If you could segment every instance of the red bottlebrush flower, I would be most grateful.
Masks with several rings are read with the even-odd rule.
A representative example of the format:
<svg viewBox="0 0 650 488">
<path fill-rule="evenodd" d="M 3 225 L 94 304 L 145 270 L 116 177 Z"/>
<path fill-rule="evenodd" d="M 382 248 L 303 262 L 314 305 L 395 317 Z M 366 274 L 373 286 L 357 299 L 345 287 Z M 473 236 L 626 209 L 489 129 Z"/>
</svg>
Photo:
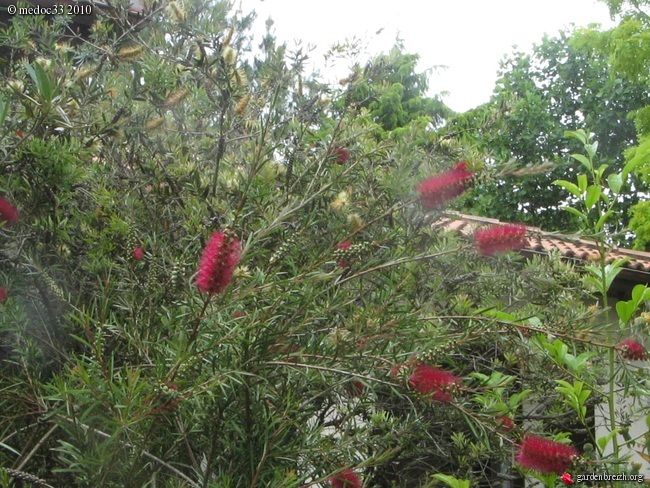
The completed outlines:
<svg viewBox="0 0 650 488">
<path fill-rule="evenodd" d="M 342 147 L 332 147 L 328 152 L 328 157 L 334 158 L 335 162 L 340 165 L 344 165 L 350 158 L 350 151 Z"/>
<path fill-rule="evenodd" d="M 348 395 L 352 398 L 357 398 L 362 396 L 365 390 L 365 386 L 361 381 L 355 380 L 347 383 L 346 387 L 346 391 Z"/>
<path fill-rule="evenodd" d="M 622 357 L 629 360 L 643 360 L 647 359 L 647 354 L 643 345 L 636 341 L 632 339 L 626 339 L 619 343 L 616 347 L 621 353 Z"/>
<path fill-rule="evenodd" d="M 328 481 L 333 488 L 362 488 L 363 484 L 360 478 L 351 468 L 348 468 L 329 478 Z"/>
<path fill-rule="evenodd" d="M 137 246 L 132 252 L 132 256 L 135 261 L 141 261 L 144 257 L 144 250 L 142 246 Z"/>
<path fill-rule="evenodd" d="M 203 252 L 198 268 L 196 279 L 196 284 L 199 290 L 213 295 L 221 292 L 227 287 L 231 280 L 234 271 L 241 257 L 241 245 L 239 241 L 221 232 L 214 232 L 211 236 Z"/>
<path fill-rule="evenodd" d="M 337 251 L 344 251 L 342 252 L 337 253 L 339 254 L 346 254 L 343 252 L 349 249 L 351 246 L 351 242 L 347 240 L 343 241 L 337 245 Z M 337 262 L 337 266 L 340 267 L 344 268 L 346 267 L 350 267 L 351 265 L 350 261 L 346 259 L 339 259 Z"/>
<path fill-rule="evenodd" d="M 450 393 L 453 389 L 461 383 L 461 379 L 450 372 L 424 364 L 419 364 L 414 369 L 409 379 L 409 385 L 421 394 L 430 396 L 433 400 L 444 403 L 450 403 L 454 400 Z"/>
<path fill-rule="evenodd" d="M 5 222 L 9 226 L 15 224 L 19 217 L 19 213 L 17 209 L 6 200 L 0 196 L 0 222 Z"/>
<path fill-rule="evenodd" d="M 6 289 L 2 286 L 0 284 L 0 305 L 2 305 L 7 301 L 8 297 L 8 293 Z"/>
<path fill-rule="evenodd" d="M 514 422 L 510 417 L 504 415 L 504 416 L 499 417 L 497 420 L 497 425 L 499 429 L 500 430 L 504 432 L 508 432 L 512 431 L 515 427 L 515 423 Z"/>
<path fill-rule="evenodd" d="M 419 199 L 422 205 L 426 208 L 434 208 L 460 195 L 470 186 L 473 175 L 467 168 L 466 162 L 460 162 L 452 169 L 438 175 L 429 178 L 421 182 L 416 185 L 416 190 L 419 194 Z"/>
<path fill-rule="evenodd" d="M 560 475 L 565 472 L 570 465 L 579 457 L 578 451 L 571 446 L 537 436 L 531 435 L 526 435 L 520 447 L 515 459 L 518 464 L 525 468 L 533 470 L 543 474 L 550 474 L 554 473 Z"/>
<path fill-rule="evenodd" d="M 479 230 L 474 233 L 474 239 L 480 253 L 484 255 L 493 255 L 497 253 L 521 249 L 527 244 L 525 239 L 526 229 L 524 226 L 515 224 L 507 224 L 505 225 L 498 225 L 485 229 Z"/>
</svg>

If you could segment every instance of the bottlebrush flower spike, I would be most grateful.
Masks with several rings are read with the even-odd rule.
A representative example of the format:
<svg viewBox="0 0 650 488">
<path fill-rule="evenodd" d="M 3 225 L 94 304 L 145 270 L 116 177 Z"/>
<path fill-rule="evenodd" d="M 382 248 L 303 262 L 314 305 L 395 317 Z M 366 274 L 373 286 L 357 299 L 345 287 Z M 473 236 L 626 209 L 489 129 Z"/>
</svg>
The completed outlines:
<svg viewBox="0 0 650 488">
<path fill-rule="evenodd" d="M 142 246 L 137 246 L 132 252 L 133 259 L 136 261 L 141 261 L 144 257 L 144 250 Z"/>
<path fill-rule="evenodd" d="M 621 353 L 622 357 L 629 360 L 643 360 L 647 359 L 647 354 L 645 349 L 643 345 L 636 341 L 632 339 L 626 339 L 618 343 L 616 347 Z"/>
<path fill-rule="evenodd" d="M 568 468 L 579 456 L 578 451 L 571 446 L 537 436 L 531 435 L 526 435 L 515 458 L 516 462 L 525 468 L 533 470 L 543 474 L 556 474 L 560 475 L 565 472 Z"/>
<path fill-rule="evenodd" d="M 348 258 L 350 257 L 346 251 L 348 251 L 352 245 L 350 241 L 346 240 L 341 242 L 337 246 L 336 250 L 335 255 L 341 258 L 337 262 L 337 266 L 343 268 L 352 266 Z"/>
<path fill-rule="evenodd" d="M 5 222 L 9 226 L 15 224 L 19 217 L 19 213 L 17 209 L 6 200 L 0 196 L 0 222 Z"/>
<path fill-rule="evenodd" d="M 504 416 L 499 417 L 497 420 L 497 425 L 502 432 L 508 432 L 512 431 L 515 427 L 515 424 L 513 420 L 509 417 L 504 415 Z"/>
<path fill-rule="evenodd" d="M 340 165 L 344 165 L 350 158 L 350 151 L 342 147 L 332 147 L 328 152 L 328 157 L 333 158 L 336 163 Z"/>
<path fill-rule="evenodd" d="M 505 225 L 496 225 L 486 229 L 479 230 L 474 233 L 474 239 L 480 253 L 484 255 L 491 255 L 512 250 L 518 250 L 524 247 L 527 242 L 525 237 L 526 233 L 526 227 L 516 224 L 507 224 Z"/>
<path fill-rule="evenodd" d="M 365 390 L 364 384 L 361 381 L 355 380 L 354 381 L 348 382 L 346 386 L 346 391 L 349 397 L 353 398 L 357 398 L 362 396 Z"/>
<path fill-rule="evenodd" d="M 461 383 L 461 379 L 450 372 L 424 364 L 418 364 L 414 369 L 409 379 L 409 385 L 415 390 L 424 395 L 430 396 L 433 400 L 444 403 L 450 403 L 454 400 L 450 393 Z"/>
<path fill-rule="evenodd" d="M 328 481 L 332 488 L 362 488 L 363 484 L 360 478 L 351 468 L 348 468 L 329 478 Z"/>
<path fill-rule="evenodd" d="M 438 175 L 429 178 L 417 184 L 415 188 L 419 195 L 419 199 L 422 205 L 426 208 L 435 208 L 452 199 L 460 195 L 470 186 L 473 175 L 467 168 L 466 162 L 458 162 L 454 168 Z"/>
<path fill-rule="evenodd" d="M 213 295 L 221 292 L 227 287 L 231 280 L 234 271 L 241 257 L 241 245 L 238 240 L 222 232 L 217 231 L 212 234 L 203 252 L 198 268 L 196 279 L 196 285 L 200 291 Z"/>
</svg>

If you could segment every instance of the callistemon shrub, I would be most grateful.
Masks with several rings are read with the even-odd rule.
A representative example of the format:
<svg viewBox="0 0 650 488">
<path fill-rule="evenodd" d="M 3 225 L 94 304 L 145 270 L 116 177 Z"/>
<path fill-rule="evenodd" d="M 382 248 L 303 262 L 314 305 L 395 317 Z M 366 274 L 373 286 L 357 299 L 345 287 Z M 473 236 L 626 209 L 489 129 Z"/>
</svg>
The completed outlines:
<svg viewBox="0 0 650 488">
<path fill-rule="evenodd" d="M 517 451 L 529 420 L 543 438 L 581 426 L 555 380 L 595 384 L 601 362 L 563 363 L 608 340 L 594 331 L 594 313 L 581 307 L 581 278 L 555 256 L 526 262 L 514 252 L 523 237 L 519 230 L 491 236 L 481 249 L 470 236 L 450 232 L 436 220 L 463 203 L 458 197 L 481 173 L 480 164 L 459 162 L 437 152 L 426 113 L 390 133 L 363 100 L 381 100 L 383 91 L 395 89 L 391 73 L 403 73 L 409 97 L 423 88 L 412 57 L 397 50 L 350 75 L 346 85 L 328 86 L 303 71 L 301 56 L 275 44 L 274 36 L 252 39 L 246 14 L 228 12 L 227 1 L 210 4 L 196 0 L 152 10 L 133 27 L 121 9 L 92 28 L 88 42 L 54 43 L 66 26 L 16 15 L 9 32 L 16 52 L 31 53 L 26 61 L 3 66 L 0 97 L 8 109 L 0 131 L 3 213 L 0 229 L 0 282 L 5 293 L 0 306 L 0 466 L 13 467 L 0 476 L 65 487 L 184 486 L 199 487 L 427 486 L 436 472 L 478 483 L 495 483 Z M 623 357 L 641 357 L 637 349 L 625 343 L 617 349 Z M 433 106 L 414 98 L 405 107 Z M 512 428 L 502 428 L 498 418 L 512 419 Z M 335 158 L 330 148 L 345 148 Z"/>
</svg>

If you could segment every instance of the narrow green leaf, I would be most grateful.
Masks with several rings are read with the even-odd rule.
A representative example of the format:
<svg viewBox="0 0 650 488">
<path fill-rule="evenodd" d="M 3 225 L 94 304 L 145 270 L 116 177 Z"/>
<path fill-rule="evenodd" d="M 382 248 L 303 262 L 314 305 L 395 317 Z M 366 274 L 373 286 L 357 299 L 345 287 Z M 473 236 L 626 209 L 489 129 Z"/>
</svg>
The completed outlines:
<svg viewBox="0 0 650 488">
<path fill-rule="evenodd" d="M 557 180 L 553 182 L 553 184 L 564 188 L 573 194 L 574 196 L 579 197 L 582 193 L 577 185 L 565 180 Z"/>
<path fill-rule="evenodd" d="M 602 230 L 607 219 L 613 214 L 612 210 L 608 210 L 605 214 L 601 215 L 595 226 L 595 232 L 598 233 Z"/>
<path fill-rule="evenodd" d="M 584 174 L 580 174 L 577 176 L 578 186 L 582 192 L 585 192 L 588 184 L 587 176 Z"/>
<path fill-rule="evenodd" d="M 605 172 L 609 166 L 610 165 L 605 164 L 601 164 L 596 171 L 596 175 L 598 180 L 601 180 Z"/>
<path fill-rule="evenodd" d="M 8 111 L 9 105 L 4 99 L 0 93 L 0 125 L 1 125 L 6 117 Z"/>
<path fill-rule="evenodd" d="M 562 209 L 579 217 L 584 223 L 588 223 L 588 219 L 583 213 L 576 209 L 572 207 L 562 207 Z"/>
<path fill-rule="evenodd" d="M 50 78 L 39 63 L 32 65 L 25 63 L 25 67 L 36 87 L 42 99 L 47 103 L 51 103 L 53 90 Z"/>
<path fill-rule="evenodd" d="M 433 479 L 434 478 L 444 483 L 448 486 L 452 488 L 469 488 L 471 483 L 467 480 L 460 480 L 452 476 L 444 474 L 438 473 L 433 475 Z"/>
<path fill-rule="evenodd" d="M 593 171 L 593 166 L 590 160 L 585 156 L 581 154 L 571 154 L 571 157 L 583 164 L 587 169 L 589 172 Z"/>
<path fill-rule="evenodd" d="M 585 200 L 585 205 L 588 211 L 592 209 L 599 199 L 602 191 L 600 186 L 596 185 L 590 185 L 587 189 Z"/>
<path fill-rule="evenodd" d="M 622 266 L 632 258 L 621 259 L 617 260 L 606 266 L 604 270 L 605 272 L 606 289 L 609 290 L 612 283 L 616 277 L 622 270 Z"/>
</svg>

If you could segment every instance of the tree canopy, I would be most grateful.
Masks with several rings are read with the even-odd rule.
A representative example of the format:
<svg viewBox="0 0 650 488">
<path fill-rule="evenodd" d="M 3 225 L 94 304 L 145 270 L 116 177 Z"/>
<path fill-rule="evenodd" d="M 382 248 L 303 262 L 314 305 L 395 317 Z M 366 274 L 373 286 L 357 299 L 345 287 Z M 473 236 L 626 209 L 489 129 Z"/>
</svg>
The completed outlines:
<svg viewBox="0 0 650 488">
<path fill-rule="evenodd" d="M 452 118 L 441 132 L 442 138 L 459 138 L 463 145 L 473 147 L 486 158 L 498 177 L 475 188 L 472 211 L 509 221 L 522 221 L 550 230 L 568 229 L 579 224 L 557 210 L 568 197 L 565 191 L 550 184 L 556 179 L 569 177 L 579 169 L 579 163 L 568 156 L 576 148 L 564 132 L 587 126 L 599 142 L 600 162 L 615 170 L 623 167 L 623 151 L 634 142 L 636 137 L 635 125 L 629 114 L 647 105 L 650 101 L 645 83 L 620 76 L 612 76 L 609 55 L 603 51 L 596 40 L 587 40 L 581 33 L 561 32 L 558 36 L 544 38 L 530 53 L 516 52 L 504 59 L 492 100 L 487 104 Z M 623 209 L 638 201 L 637 191 L 626 195 Z M 511 172 L 513 163 L 519 169 L 528 167 L 528 171 Z M 623 214 L 620 222 L 624 225 L 628 221 Z"/>
</svg>

